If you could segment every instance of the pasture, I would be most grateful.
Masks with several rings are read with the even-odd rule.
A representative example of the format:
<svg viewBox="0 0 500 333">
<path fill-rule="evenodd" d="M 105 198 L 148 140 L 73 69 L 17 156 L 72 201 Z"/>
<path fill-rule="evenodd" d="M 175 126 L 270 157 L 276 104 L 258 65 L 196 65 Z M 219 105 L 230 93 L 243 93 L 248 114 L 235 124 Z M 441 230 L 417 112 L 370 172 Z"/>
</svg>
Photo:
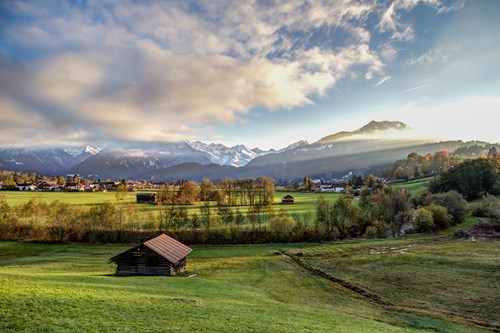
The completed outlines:
<svg viewBox="0 0 500 333">
<path fill-rule="evenodd" d="M 34 192 L 12 191 L 2 191 L 0 194 L 0 200 L 3 199 L 10 205 L 17 205 L 25 203 L 31 199 L 36 199 L 48 203 L 59 201 L 63 203 L 79 205 L 84 205 L 101 204 L 107 201 L 117 202 L 116 196 L 116 192 Z M 274 211 L 277 212 L 282 209 L 290 213 L 296 213 L 303 214 L 309 212 L 314 216 L 316 201 L 319 195 L 323 195 L 328 201 L 334 201 L 341 194 L 329 193 L 320 194 L 316 193 L 288 192 L 276 192 L 273 204 Z M 295 203 L 291 205 L 281 204 L 281 197 L 291 193 L 295 198 Z M 148 204 L 136 204 L 136 207 L 142 211 L 151 210 L 157 210 L 159 206 Z M 127 192 L 123 202 L 128 203 L 135 203 L 136 199 L 135 196 L 136 192 Z M 186 207 L 189 213 L 198 212 L 202 204 L 200 203 Z M 233 208 L 238 208 L 243 213 L 247 212 L 249 206 L 236 206 Z M 215 208 L 216 204 L 214 201 L 211 205 Z"/>
<path fill-rule="evenodd" d="M 130 245 L 103 245 L 0 242 L 0 332 L 159 332 L 461 332 L 483 332 L 499 329 L 500 248 L 497 241 L 467 241 L 450 239 L 446 232 L 436 235 L 417 235 L 398 239 L 367 241 L 349 241 L 327 244 L 282 244 L 196 247 L 189 257 L 186 275 L 179 277 L 113 277 L 115 267 L 106 262 L 111 256 L 130 247 Z M 379 296 L 384 306 L 337 283 L 325 279 L 303 268 L 283 252 L 300 257 L 302 261 Z"/>
</svg>

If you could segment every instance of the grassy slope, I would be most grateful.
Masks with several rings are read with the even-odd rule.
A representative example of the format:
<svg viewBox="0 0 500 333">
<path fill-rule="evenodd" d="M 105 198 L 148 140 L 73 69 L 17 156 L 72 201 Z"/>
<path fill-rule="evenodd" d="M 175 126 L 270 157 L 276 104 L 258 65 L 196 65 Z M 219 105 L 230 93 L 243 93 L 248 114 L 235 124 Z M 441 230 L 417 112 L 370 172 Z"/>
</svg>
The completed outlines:
<svg viewBox="0 0 500 333">
<path fill-rule="evenodd" d="M 188 260 L 188 274 L 197 274 L 194 278 L 132 277 L 119 278 L 112 276 L 115 267 L 106 263 L 107 258 L 129 246 L 114 245 L 70 245 L 0 242 L 0 331 L 68 332 L 79 331 L 96 332 L 217 331 L 260 332 L 420 332 L 424 331 L 463 332 L 482 331 L 464 317 L 471 316 L 479 320 L 492 323 L 498 320 L 498 260 L 499 248 L 497 242 L 475 242 L 450 241 L 434 236 L 421 236 L 398 240 L 349 242 L 326 245 L 271 245 L 212 247 L 197 247 Z M 379 294 L 397 307 L 381 307 L 349 290 L 318 277 L 301 268 L 287 257 L 273 254 L 280 247 L 304 254 L 304 259 Z M 369 249 L 414 245 L 416 249 L 407 254 L 369 255 Z M 443 309 L 450 309 L 454 315 L 444 313 Z"/>
<path fill-rule="evenodd" d="M 398 183 L 391 184 L 391 187 L 397 189 L 405 188 L 409 191 L 414 194 L 419 194 L 425 191 L 427 188 L 428 183 L 432 180 L 433 177 L 425 177 L 427 178 L 422 178 L 406 182 Z"/>
</svg>

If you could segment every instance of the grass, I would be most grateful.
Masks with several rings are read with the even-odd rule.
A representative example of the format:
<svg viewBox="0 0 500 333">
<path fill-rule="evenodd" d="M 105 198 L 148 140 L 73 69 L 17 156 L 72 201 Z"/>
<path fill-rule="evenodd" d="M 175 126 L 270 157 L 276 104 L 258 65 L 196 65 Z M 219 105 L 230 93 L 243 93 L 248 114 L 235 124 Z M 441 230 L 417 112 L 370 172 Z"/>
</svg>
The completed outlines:
<svg viewBox="0 0 500 333">
<path fill-rule="evenodd" d="M 39 199 L 43 202 L 50 203 L 56 200 L 65 203 L 79 205 L 101 204 L 107 201 L 116 202 L 115 192 L 34 192 L 12 191 L 1 191 L 0 198 L 4 200 L 10 205 L 17 205 L 22 204 L 33 198 Z M 282 209 L 290 213 L 303 214 L 309 212 L 311 213 L 311 220 L 315 220 L 315 207 L 317 198 L 322 195 L 329 201 L 334 201 L 341 194 L 327 193 L 321 194 L 317 193 L 285 192 L 276 192 L 273 204 L 274 211 L 277 212 Z M 293 195 L 295 199 L 295 203 L 291 205 L 285 205 L 281 204 L 281 198 L 287 194 Z M 158 210 L 158 206 L 149 204 L 137 204 L 136 206 L 140 211 L 152 210 L 150 211 Z M 186 206 L 188 213 L 200 212 L 201 202 L 194 205 Z M 135 202 L 135 192 L 127 192 L 124 202 Z M 243 213 L 247 213 L 249 206 L 235 206 Z M 211 203 L 215 210 L 216 203 Z"/>
<path fill-rule="evenodd" d="M 9 205 L 17 205 L 25 203 L 34 197 L 44 202 L 49 203 L 55 201 L 59 201 L 63 203 L 80 205 L 101 204 L 107 201 L 116 201 L 116 192 L 41 192 L 19 191 L 2 191 L 0 194 L 0 199 L 4 199 Z M 127 192 L 124 202 L 135 202 L 135 193 L 131 192 Z"/>
<path fill-rule="evenodd" d="M 412 193 L 413 194 L 419 194 L 425 191 L 427 188 L 428 183 L 432 180 L 433 177 L 427 177 L 418 179 L 414 180 L 411 180 L 407 182 L 397 183 L 391 184 L 391 187 L 395 189 L 402 189 L 402 188 L 406 189 Z"/>
<path fill-rule="evenodd" d="M 159 331 L 232 332 L 478 332 L 486 331 L 474 322 L 498 324 L 499 284 L 499 245 L 493 241 L 475 242 L 451 240 L 443 234 L 405 237 L 400 239 L 365 241 L 349 241 L 331 244 L 275 244 L 244 246 L 195 247 L 188 259 L 187 274 L 182 277 L 114 277 L 114 265 L 106 264 L 109 257 L 129 247 L 124 245 L 57 244 L 0 242 L 0 331 L 5 332 L 155 332 Z M 280 248 L 292 253 L 301 252 L 305 261 L 378 294 L 393 306 L 380 306 L 347 289 L 304 270 L 286 256 L 276 254 Z M 402 248 L 411 246 L 412 250 L 407 253 L 370 254 L 370 250 L 380 251 L 384 247 Z"/>
</svg>

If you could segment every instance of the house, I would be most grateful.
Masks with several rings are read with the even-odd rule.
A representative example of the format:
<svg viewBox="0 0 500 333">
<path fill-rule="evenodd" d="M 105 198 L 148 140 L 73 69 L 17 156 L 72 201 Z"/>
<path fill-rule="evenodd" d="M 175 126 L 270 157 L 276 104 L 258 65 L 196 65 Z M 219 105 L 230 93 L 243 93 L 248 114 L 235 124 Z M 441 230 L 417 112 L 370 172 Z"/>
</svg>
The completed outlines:
<svg viewBox="0 0 500 333">
<path fill-rule="evenodd" d="M 16 183 L 18 190 L 23 191 L 34 191 L 38 188 L 33 184 L 31 183 L 27 183 L 19 184 L 21 183 Z"/>
<path fill-rule="evenodd" d="M 70 192 L 82 192 L 84 191 L 84 187 L 82 184 L 71 182 L 67 182 L 65 185 L 65 191 Z"/>
<path fill-rule="evenodd" d="M 347 185 L 344 183 L 332 183 L 334 184 L 330 184 L 320 185 L 319 190 L 320 192 L 331 193 L 340 193 L 345 192 Z"/>
<path fill-rule="evenodd" d="M 156 201 L 156 193 L 137 193 L 136 196 L 136 202 L 139 203 L 153 203 L 153 205 Z"/>
<path fill-rule="evenodd" d="M 61 187 L 56 183 L 58 182 L 39 181 L 37 185 L 38 190 L 43 191 L 55 191 L 55 189 Z"/>
<path fill-rule="evenodd" d="M 109 263 L 114 262 L 117 264 L 116 275 L 121 276 L 139 275 L 158 276 L 169 276 L 176 275 L 184 271 L 186 266 L 186 257 L 193 249 L 170 237 L 165 234 L 161 235 L 149 240 L 110 258 Z"/>
<path fill-rule="evenodd" d="M 294 197 L 290 195 L 287 195 L 281 198 L 282 205 L 283 204 L 293 204 L 294 202 Z"/>
</svg>

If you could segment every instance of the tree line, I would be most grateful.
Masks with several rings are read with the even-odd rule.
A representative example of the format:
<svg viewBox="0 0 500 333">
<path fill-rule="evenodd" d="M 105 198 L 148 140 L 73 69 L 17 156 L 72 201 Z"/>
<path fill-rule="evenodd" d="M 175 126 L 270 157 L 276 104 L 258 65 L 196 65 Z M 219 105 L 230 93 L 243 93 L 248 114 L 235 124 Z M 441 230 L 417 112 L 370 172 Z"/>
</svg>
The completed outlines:
<svg viewBox="0 0 500 333">
<path fill-rule="evenodd" d="M 206 202 L 211 201 L 215 202 L 219 206 L 244 206 L 248 205 L 253 206 L 268 205 L 273 203 L 275 191 L 275 181 L 271 178 L 261 176 L 255 179 L 251 178 L 235 179 L 227 178 L 220 180 L 214 184 L 210 179 L 203 179 L 200 184 L 192 181 L 182 181 L 177 184 L 167 183 L 161 186 L 157 192 L 157 203 L 160 205 L 170 205 L 174 204 L 181 205 L 189 205 L 199 201 Z"/>
</svg>

